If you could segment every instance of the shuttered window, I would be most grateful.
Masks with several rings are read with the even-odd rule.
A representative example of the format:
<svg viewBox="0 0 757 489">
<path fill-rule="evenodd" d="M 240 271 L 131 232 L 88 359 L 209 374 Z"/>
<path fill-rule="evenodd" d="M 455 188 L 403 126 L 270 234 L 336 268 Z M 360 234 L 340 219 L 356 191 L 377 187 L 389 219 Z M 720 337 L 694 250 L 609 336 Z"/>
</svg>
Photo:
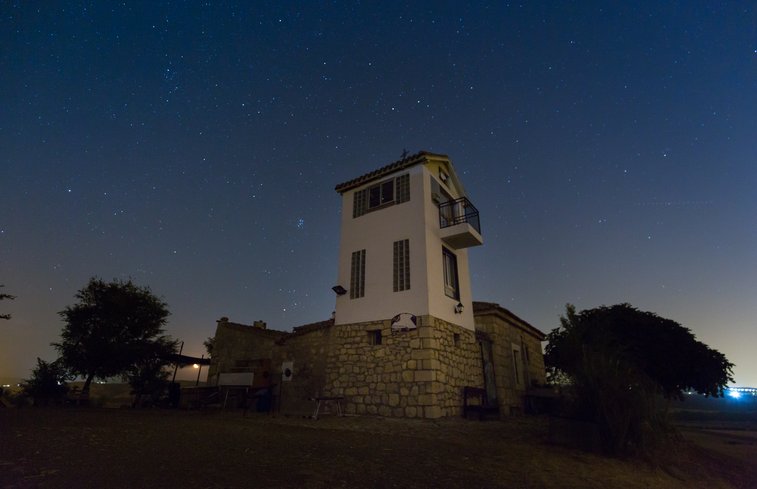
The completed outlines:
<svg viewBox="0 0 757 489">
<path fill-rule="evenodd" d="M 371 211 L 384 207 L 409 201 L 410 199 L 409 174 L 405 174 L 384 181 L 366 188 L 356 191 L 353 196 L 353 218 L 359 217 Z"/>
<path fill-rule="evenodd" d="M 350 293 L 350 298 L 353 299 L 364 297 L 365 291 L 365 262 L 366 250 L 361 250 L 352 253 L 351 262 Z"/>
<path fill-rule="evenodd" d="M 393 288 L 394 292 L 402 291 L 410 289 L 410 277 L 409 254 L 409 239 L 393 242 Z"/>
<path fill-rule="evenodd" d="M 401 203 L 409 201 L 410 199 L 409 174 L 405 174 L 397 177 L 396 179 L 396 203 Z"/>
</svg>

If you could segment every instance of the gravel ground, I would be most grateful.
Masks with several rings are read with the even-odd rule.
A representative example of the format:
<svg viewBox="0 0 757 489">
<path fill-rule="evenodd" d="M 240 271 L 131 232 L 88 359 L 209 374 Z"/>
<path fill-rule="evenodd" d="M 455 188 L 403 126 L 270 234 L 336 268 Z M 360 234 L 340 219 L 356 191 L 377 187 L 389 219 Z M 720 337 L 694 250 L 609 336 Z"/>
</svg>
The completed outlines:
<svg viewBox="0 0 757 489">
<path fill-rule="evenodd" d="M 546 444 L 546 420 L 526 417 L 484 422 L 447 419 L 438 421 L 328 416 L 315 420 L 254 414 L 245 417 L 239 412 L 207 413 L 161 410 L 45 408 L 0 409 L 0 488 L 72 488 L 83 487 L 116 488 L 163 487 L 201 488 L 244 487 L 303 488 L 505 488 L 535 487 L 558 488 L 707 488 L 757 487 L 754 470 L 749 461 L 756 460 L 753 444 L 729 444 L 727 439 L 696 432 L 696 444 L 684 443 L 675 457 L 675 463 L 664 470 L 643 463 L 611 459 Z"/>
</svg>

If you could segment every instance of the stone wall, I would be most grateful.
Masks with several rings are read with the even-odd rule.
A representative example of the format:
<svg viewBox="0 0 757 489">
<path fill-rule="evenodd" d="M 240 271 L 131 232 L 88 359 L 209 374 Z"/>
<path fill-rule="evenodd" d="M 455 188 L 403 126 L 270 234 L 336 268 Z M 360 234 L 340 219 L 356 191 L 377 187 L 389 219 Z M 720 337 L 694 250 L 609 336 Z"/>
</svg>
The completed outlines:
<svg viewBox="0 0 757 489">
<path fill-rule="evenodd" d="M 481 348 L 474 332 L 431 316 L 421 316 L 416 329 L 393 331 L 389 320 L 340 325 L 327 321 L 296 328 L 292 334 L 219 321 L 210 375 L 227 370 L 241 359 L 269 358 L 271 368 L 271 381 L 278 385 L 278 406 L 284 414 L 310 415 L 315 405 L 309 398 L 319 396 L 343 396 L 342 406 L 346 413 L 418 418 L 435 418 L 462 415 L 462 393 L 465 386 L 484 387 Z M 502 416 L 521 411 L 527 387 L 535 382 L 544 383 L 544 369 L 539 331 L 523 325 L 497 311 L 476 316 L 476 330 L 491 340 L 497 398 Z M 293 362 L 292 381 L 282 382 L 281 364 L 287 361 Z M 516 382 L 514 348 L 518 351 L 521 371 Z"/>
<path fill-rule="evenodd" d="M 436 418 L 462 414 L 462 387 L 466 385 L 482 386 L 480 356 L 473 332 L 430 316 L 419 317 L 419 327 L 413 330 L 393 332 L 389 320 L 335 326 L 332 335 L 333 345 L 328 358 L 328 395 L 343 396 L 346 413 L 402 417 Z M 376 345 L 377 331 L 380 331 L 381 343 Z"/>
<path fill-rule="evenodd" d="M 496 314 L 476 315 L 476 330 L 484 333 L 491 339 L 495 381 L 501 416 L 522 412 L 524 407 L 524 397 L 528 388 L 536 383 L 543 384 L 545 380 L 544 364 L 540 339 L 515 325 L 502 316 Z M 516 361 L 518 366 L 516 370 Z"/>
<path fill-rule="evenodd" d="M 309 398 L 325 395 L 327 385 L 327 360 L 331 345 L 332 328 L 331 324 L 323 323 L 318 327 L 312 328 L 286 336 L 277 341 L 271 352 L 274 375 L 273 382 L 279 384 L 277 389 L 278 405 L 282 413 L 296 415 L 312 415 L 314 404 Z M 281 369 L 282 363 L 288 361 L 293 362 L 293 372 L 290 381 L 283 381 Z"/>
</svg>

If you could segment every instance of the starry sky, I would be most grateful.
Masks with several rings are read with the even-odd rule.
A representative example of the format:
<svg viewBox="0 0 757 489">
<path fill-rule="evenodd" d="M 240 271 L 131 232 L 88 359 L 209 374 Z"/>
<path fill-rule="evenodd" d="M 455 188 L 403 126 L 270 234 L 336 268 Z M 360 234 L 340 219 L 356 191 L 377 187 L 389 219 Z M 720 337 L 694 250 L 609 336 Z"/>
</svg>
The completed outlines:
<svg viewBox="0 0 757 489">
<path fill-rule="evenodd" d="M 37 357 L 53 361 L 62 324 L 58 315 L 90 277 L 132 279 L 166 300 L 172 313 L 167 332 L 185 342 L 184 353 L 199 356 L 221 315 L 245 324 L 259 319 L 280 330 L 330 317 L 334 303 L 341 202 L 333 186 L 401 158 L 403 150 L 448 153 L 480 214 L 485 246 L 470 250 L 474 298 L 499 303 L 546 332 L 557 326 L 566 302 L 581 309 L 624 302 L 678 321 L 734 362 L 737 384 L 757 385 L 757 20 L 754 2 L 571 2 L 91 2 L 1 2 L 0 7 L 0 285 L 17 299 L 0 302 L 0 312 L 14 316 L 0 323 L 0 376 L 28 377 Z"/>
</svg>

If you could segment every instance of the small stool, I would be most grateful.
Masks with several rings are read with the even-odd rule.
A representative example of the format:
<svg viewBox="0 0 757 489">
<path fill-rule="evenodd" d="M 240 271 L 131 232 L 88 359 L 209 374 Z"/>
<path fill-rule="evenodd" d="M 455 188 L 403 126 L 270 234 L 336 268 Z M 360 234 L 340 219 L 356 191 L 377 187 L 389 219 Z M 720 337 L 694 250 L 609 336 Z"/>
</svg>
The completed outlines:
<svg viewBox="0 0 757 489">
<path fill-rule="evenodd" d="M 327 402 L 332 401 L 336 401 L 337 416 L 342 416 L 341 403 L 339 402 L 345 398 L 341 396 L 336 396 L 332 397 L 312 397 L 308 399 L 316 403 L 314 413 L 311 419 L 317 420 L 318 418 L 320 407 L 322 401 Z"/>
</svg>

